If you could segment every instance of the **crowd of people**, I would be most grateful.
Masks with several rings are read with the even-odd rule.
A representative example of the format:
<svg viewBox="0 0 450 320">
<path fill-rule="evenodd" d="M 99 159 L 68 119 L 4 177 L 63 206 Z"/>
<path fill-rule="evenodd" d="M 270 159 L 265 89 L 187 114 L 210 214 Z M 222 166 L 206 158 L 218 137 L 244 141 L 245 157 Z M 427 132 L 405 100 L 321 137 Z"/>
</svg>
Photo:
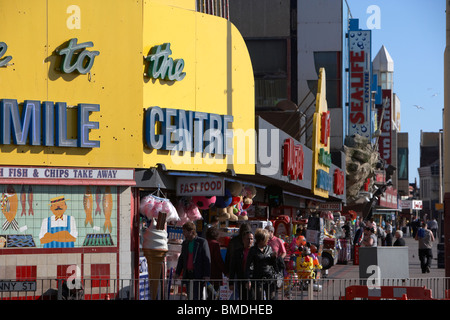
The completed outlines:
<svg viewBox="0 0 450 320">
<path fill-rule="evenodd" d="M 384 229 L 382 226 L 378 225 L 371 219 L 367 221 L 360 219 L 353 243 L 357 245 L 368 247 L 387 246 L 404 246 L 405 244 L 403 237 L 403 230 L 396 230 L 393 233 L 393 228 L 391 222 L 385 222 Z"/>
<path fill-rule="evenodd" d="M 242 300 L 249 300 L 276 299 L 277 292 L 276 277 L 284 268 L 284 258 L 287 253 L 282 240 L 274 236 L 274 228 L 270 225 L 263 229 L 259 228 L 253 233 L 248 224 L 242 224 L 237 235 L 230 239 L 224 260 L 221 254 L 218 239 L 219 234 L 217 226 L 209 225 L 206 231 L 206 239 L 197 235 L 195 223 L 187 222 L 182 227 L 184 238 L 175 273 L 176 278 L 181 278 L 188 292 L 192 291 L 193 295 L 192 299 L 197 300 L 202 298 L 203 287 L 207 288 L 208 299 L 217 299 L 217 293 L 222 283 L 222 274 L 230 280 L 230 289 Z M 190 285 L 194 286 L 191 291 Z"/>
<path fill-rule="evenodd" d="M 392 226 L 389 222 L 385 223 L 385 229 L 378 225 L 372 219 L 368 221 L 359 220 L 359 227 L 355 233 L 354 244 L 366 247 L 389 246 L 405 246 L 404 233 L 407 229 L 406 228 L 395 230 L 394 236 Z M 427 221 L 415 219 L 406 226 L 410 228 L 410 234 L 418 243 L 418 254 L 421 265 L 422 273 L 429 273 L 432 259 L 433 259 L 432 248 L 432 243 L 436 240 L 438 225 L 436 219 Z"/>
<path fill-rule="evenodd" d="M 218 240 L 219 234 L 218 226 L 214 223 L 207 226 L 205 238 L 198 236 L 195 223 L 187 222 L 182 227 L 185 239 L 182 244 L 182 249 L 178 261 L 175 273 L 175 278 L 181 278 L 188 292 L 193 292 L 193 299 L 202 299 L 203 287 L 207 287 L 208 299 L 216 299 L 222 283 L 222 278 L 224 274 L 229 280 L 230 289 L 242 300 L 276 299 L 277 291 L 276 281 L 277 275 L 285 271 L 284 260 L 286 251 L 283 241 L 275 236 L 273 226 L 269 225 L 263 229 L 258 229 L 253 233 L 247 223 L 242 223 L 237 234 L 230 239 L 224 260 L 222 256 Z M 390 222 L 386 222 L 383 228 L 372 220 L 365 221 L 361 219 L 356 225 L 353 242 L 354 245 L 369 247 L 388 246 L 405 246 L 404 230 L 394 230 Z M 422 221 L 418 224 L 414 220 L 411 224 L 411 236 L 418 241 L 419 257 L 423 273 L 429 273 L 432 259 L 432 243 L 435 239 L 437 230 L 435 224 Z M 193 290 L 189 289 L 192 284 Z"/>
</svg>

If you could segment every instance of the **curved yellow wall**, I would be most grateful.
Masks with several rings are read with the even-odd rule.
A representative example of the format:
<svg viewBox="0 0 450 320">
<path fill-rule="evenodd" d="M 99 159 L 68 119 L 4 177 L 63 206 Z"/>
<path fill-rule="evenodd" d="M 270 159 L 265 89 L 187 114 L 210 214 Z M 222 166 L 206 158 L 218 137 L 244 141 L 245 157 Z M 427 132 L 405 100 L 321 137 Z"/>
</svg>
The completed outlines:
<svg viewBox="0 0 450 320">
<path fill-rule="evenodd" d="M 184 59 L 186 76 L 182 81 L 170 82 L 152 79 L 144 82 L 144 108 L 158 106 L 162 108 L 182 109 L 226 115 L 234 115 L 233 128 L 242 130 L 254 139 L 254 81 L 250 58 L 243 40 L 237 29 L 227 20 L 213 16 L 156 4 L 152 4 L 144 7 L 144 24 L 143 28 L 144 56 L 153 46 L 162 44 L 170 40 L 173 59 Z M 189 153 L 173 157 L 166 151 L 145 149 L 144 167 L 150 167 L 160 163 L 165 163 L 167 169 L 221 172 L 230 169 L 244 173 L 254 173 L 255 162 L 254 155 L 250 156 L 251 145 L 239 146 L 236 138 L 233 158 L 205 157 L 198 153 L 194 155 Z M 235 137 L 239 137 L 236 130 Z M 245 161 L 238 157 L 244 157 Z"/>
</svg>

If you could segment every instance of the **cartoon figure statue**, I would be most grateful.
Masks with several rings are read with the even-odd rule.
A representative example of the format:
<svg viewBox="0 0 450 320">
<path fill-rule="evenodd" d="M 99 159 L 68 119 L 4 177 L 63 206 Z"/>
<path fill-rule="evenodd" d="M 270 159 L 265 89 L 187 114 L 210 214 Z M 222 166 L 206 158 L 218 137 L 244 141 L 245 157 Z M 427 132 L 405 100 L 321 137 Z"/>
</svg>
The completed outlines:
<svg viewBox="0 0 450 320">
<path fill-rule="evenodd" d="M 75 218 L 64 214 L 67 209 L 66 199 L 62 196 L 51 198 L 50 209 L 54 215 L 44 219 L 41 226 L 41 230 L 39 236 L 42 245 L 43 243 L 45 248 L 73 248 L 78 235 L 77 231 Z"/>
</svg>

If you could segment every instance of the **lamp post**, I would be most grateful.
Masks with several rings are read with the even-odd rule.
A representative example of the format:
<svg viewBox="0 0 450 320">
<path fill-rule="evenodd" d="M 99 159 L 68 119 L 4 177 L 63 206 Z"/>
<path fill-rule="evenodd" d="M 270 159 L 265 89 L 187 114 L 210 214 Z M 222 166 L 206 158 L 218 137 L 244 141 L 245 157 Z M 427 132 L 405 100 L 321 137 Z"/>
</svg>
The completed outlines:
<svg viewBox="0 0 450 320">
<path fill-rule="evenodd" d="M 442 165 L 443 167 L 442 158 L 442 145 L 443 129 L 440 129 L 439 132 L 439 204 L 442 206 L 444 200 L 443 195 L 443 174 Z M 443 212 L 442 208 L 438 211 L 439 223 L 438 233 L 437 235 L 439 239 L 440 243 L 442 239 L 443 230 L 442 232 L 443 226 Z"/>
<path fill-rule="evenodd" d="M 450 278 L 450 204 L 450 185 L 449 187 L 450 180 L 449 176 L 450 170 L 448 167 L 450 160 L 449 148 L 444 148 L 444 163 L 445 167 L 444 174 L 444 217 L 444 235 L 445 243 L 444 247 L 445 263 L 445 276 Z M 447 129 L 447 125 L 450 120 L 450 91 L 449 93 L 450 86 L 450 2 L 446 0 L 446 47 L 444 53 L 444 123 L 443 127 L 444 131 L 444 141 L 450 141 L 449 136 L 450 133 Z"/>
</svg>

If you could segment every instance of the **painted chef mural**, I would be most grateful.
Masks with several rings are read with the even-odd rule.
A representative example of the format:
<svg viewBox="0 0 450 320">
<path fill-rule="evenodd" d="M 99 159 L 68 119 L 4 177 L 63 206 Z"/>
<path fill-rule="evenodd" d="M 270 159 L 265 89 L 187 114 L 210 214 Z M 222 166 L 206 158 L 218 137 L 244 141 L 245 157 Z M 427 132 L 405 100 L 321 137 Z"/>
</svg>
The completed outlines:
<svg viewBox="0 0 450 320">
<path fill-rule="evenodd" d="M 117 200 L 118 194 L 115 187 L 105 186 L 57 186 L 35 185 L 0 185 L 1 198 L 0 233 L 0 248 L 69 248 L 103 246 L 115 246 L 117 237 Z"/>
</svg>

